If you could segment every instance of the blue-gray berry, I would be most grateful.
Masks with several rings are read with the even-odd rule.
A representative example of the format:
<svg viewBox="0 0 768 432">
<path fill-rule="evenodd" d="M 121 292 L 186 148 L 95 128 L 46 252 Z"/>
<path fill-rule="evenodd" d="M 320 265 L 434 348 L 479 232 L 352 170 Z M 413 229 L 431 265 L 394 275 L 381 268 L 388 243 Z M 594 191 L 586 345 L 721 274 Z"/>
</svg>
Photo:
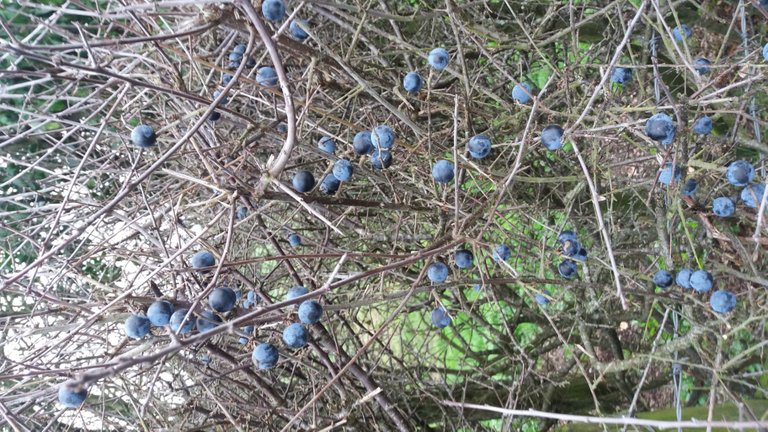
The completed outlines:
<svg viewBox="0 0 768 432">
<path fill-rule="evenodd" d="M 292 38 L 300 42 L 302 42 L 307 39 L 309 35 L 302 27 L 308 28 L 309 26 L 307 21 L 299 19 L 294 19 L 289 26 L 289 33 Z"/>
<path fill-rule="evenodd" d="M 663 145 L 669 145 L 674 140 L 676 132 L 676 127 L 671 117 L 664 113 L 657 113 L 652 116 L 646 121 L 645 130 L 646 135 L 653 140 L 659 142 Z"/>
<path fill-rule="evenodd" d="M 474 259 L 473 255 L 471 251 L 465 249 L 461 249 L 456 251 L 454 255 L 454 260 L 457 267 L 462 269 L 466 269 L 472 267 Z"/>
<path fill-rule="evenodd" d="M 298 323 L 293 323 L 284 329 L 282 337 L 283 341 L 287 347 L 294 349 L 298 349 L 306 346 L 308 338 L 308 331 L 302 324 Z"/>
<path fill-rule="evenodd" d="M 753 181 L 755 174 L 755 170 L 751 164 L 743 160 L 738 160 L 731 163 L 727 168 L 726 175 L 727 180 L 733 185 L 738 187 L 742 187 L 746 186 Z"/>
<path fill-rule="evenodd" d="M 299 305 L 298 314 L 299 319 L 302 323 L 307 324 L 314 324 L 319 322 L 322 316 L 323 310 L 322 306 L 315 300 L 306 300 Z"/>
<path fill-rule="evenodd" d="M 286 12 L 285 5 L 283 0 L 264 0 L 262 4 L 262 13 L 265 18 L 266 19 L 273 22 L 277 22 L 281 21 L 284 17 Z"/>
<path fill-rule="evenodd" d="M 696 119 L 693 126 L 692 130 L 695 134 L 704 135 L 709 135 L 713 128 L 713 123 L 712 119 L 708 116 L 704 115 Z"/>
<path fill-rule="evenodd" d="M 356 134 L 353 139 L 353 148 L 355 152 L 360 155 L 372 154 L 375 149 L 372 143 L 371 136 L 372 136 L 371 132 L 367 131 L 363 131 Z"/>
<path fill-rule="evenodd" d="M 302 193 L 310 192 L 315 185 L 315 180 L 312 174 L 309 171 L 304 170 L 296 172 L 292 180 L 292 184 L 295 191 Z"/>
<path fill-rule="evenodd" d="M 726 314 L 733 310 L 736 306 L 737 302 L 736 296 L 732 293 L 726 290 L 717 290 L 710 298 L 710 304 L 713 311 L 720 314 Z"/>
<path fill-rule="evenodd" d="M 522 82 L 513 87 L 512 93 L 511 93 L 513 100 L 521 104 L 528 104 L 531 100 L 531 96 L 533 95 L 531 86 L 528 83 Z"/>
<path fill-rule="evenodd" d="M 195 317 L 190 317 L 185 323 L 184 320 L 189 311 L 188 309 L 178 309 L 171 315 L 169 323 L 171 330 L 175 333 L 181 334 L 185 334 L 191 332 L 195 325 Z M 182 326 L 182 322 L 184 322 L 183 328 Z"/>
<path fill-rule="evenodd" d="M 147 310 L 147 317 L 152 325 L 158 327 L 167 325 L 174 310 L 174 306 L 170 302 L 163 300 L 159 300 L 152 303 Z"/>
<path fill-rule="evenodd" d="M 446 310 L 442 307 L 437 307 L 431 312 L 430 317 L 432 324 L 436 327 L 440 329 L 444 328 L 450 325 L 452 321 Z"/>
<path fill-rule="evenodd" d="M 215 258 L 213 254 L 207 251 L 199 251 L 192 256 L 190 260 L 191 266 L 196 269 L 207 267 L 211 267 L 215 265 Z"/>
<path fill-rule="evenodd" d="M 320 192 L 326 195 L 334 195 L 338 190 L 340 186 L 341 182 L 332 174 L 327 174 L 321 182 L 319 188 Z"/>
<path fill-rule="evenodd" d="M 256 79 L 257 83 L 265 87 L 273 87 L 277 85 L 278 81 L 277 73 L 273 67 L 265 66 L 258 69 L 255 79 Z"/>
<path fill-rule="evenodd" d="M 429 265 L 427 271 L 427 275 L 430 281 L 434 283 L 443 283 L 447 279 L 449 271 L 448 266 L 441 262 L 434 262 Z"/>
<path fill-rule="evenodd" d="M 735 211 L 735 207 L 733 202 L 730 198 L 726 197 L 719 197 L 713 200 L 713 213 L 720 217 L 728 217 L 733 215 Z"/>
<path fill-rule="evenodd" d="M 433 166 L 432 171 L 432 175 L 434 179 L 437 183 L 445 184 L 450 182 L 454 177 L 454 165 L 450 161 L 444 160 L 438 160 Z"/>
<path fill-rule="evenodd" d="M 69 380 L 59 385 L 58 390 L 58 399 L 61 404 L 67 408 L 74 409 L 79 407 L 83 404 L 87 397 L 88 393 L 86 388 L 78 382 L 73 380 Z"/>
<path fill-rule="evenodd" d="M 336 143 L 333 138 L 326 136 L 322 136 L 318 142 L 318 148 L 323 152 L 330 154 L 334 154 L 336 149 Z"/>
<path fill-rule="evenodd" d="M 392 154 L 388 151 L 377 150 L 372 153 L 370 157 L 372 166 L 374 170 L 380 170 L 385 169 L 391 166 L 392 162 Z"/>
<path fill-rule="evenodd" d="M 413 71 L 408 73 L 407 73 L 403 79 L 403 86 L 406 92 L 413 94 L 417 92 L 421 89 L 423 82 L 422 78 L 417 72 Z"/>
<path fill-rule="evenodd" d="M 156 143 L 156 135 L 154 130 L 151 126 L 144 124 L 140 124 L 134 128 L 131 133 L 131 140 L 133 144 L 141 148 L 148 148 L 154 146 Z"/>
<path fill-rule="evenodd" d="M 386 125 L 378 125 L 373 129 L 371 136 L 371 141 L 373 146 L 378 149 L 382 150 L 386 150 L 391 149 L 394 145 L 396 137 L 393 129 Z"/>
<path fill-rule="evenodd" d="M 214 289 L 209 295 L 208 300 L 210 307 L 217 312 L 224 313 L 231 311 L 235 306 L 237 299 L 236 295 L 233 289 L 228 287 L 220 287 Z"/>
<path fill-rule="evenodd" d="M 742 200 L 746 206 L 754 209 L 758 209 L 761 204 L 765 190 L 765 185 L 762 183 L 758 183 L 756 184 L 748 186 L 741 191 L 740 196 Z"/>
<path fill-rule="evenodd" d="M 335 161 L 332 171 L 333 175 L 340 181 L 349 181 L 353 173 L 353 167 L 349 160 L 342 159 Z"/>
<path fill-rule="evenodd" d="M 541 142 L 548 150 L 553 151 L 560 149 L 563 146 L 562 139 L 564 131 L 563 128 L 558 125 L 548 125 L 542 130 L 541 137 Z"/>
<path fill-rule="evenodd" d="M 476 159 L 482 159 L 488 156 L 491 150 L 492 144 L 490 140 L 487 136 L 483 135 L 476 135 L 470 139 L 467 145 L 468 151 L 469 149 L 470 156 Z"/>
<path fill-rule="evenodd" d="M 124 324 L 124 329 L 127 336 L 134 339 L 140 339 L 147 335 L 150 331 L 151 323 L 149 319 L 145 316 L 138 315 L 132 314 L 126 320 Z"/>
<path fill-rule="evenodd" d="M 256 346 L 252 354 L 252 360 L 258 369 L 268 369 L 274 367 L 277 363 L 279 356 L 278 350 L 272 345 L 268 343 L 262 343 Z"/>
<path fill-rule="evenodd" d="M 447 50 L 443 48 L 439 47 L 431 50 L 428 56 L 428 63 L 436 70 L 440 71 L 446 68 L 449 62 L 449 54 Z"/>
</svg>

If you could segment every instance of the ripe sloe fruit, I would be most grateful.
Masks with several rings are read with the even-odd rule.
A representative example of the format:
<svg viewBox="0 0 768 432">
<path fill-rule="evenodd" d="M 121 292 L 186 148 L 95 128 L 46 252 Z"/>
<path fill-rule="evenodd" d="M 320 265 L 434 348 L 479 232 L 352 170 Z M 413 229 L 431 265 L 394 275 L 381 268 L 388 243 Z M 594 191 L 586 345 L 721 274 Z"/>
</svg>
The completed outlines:
<svg viewBox="0 0 768 432">
<path fill-rule="evenodd" d="M 682 24 L 682 25 L 674 28 L 672 33 L 675 40 L 679 42 L 683 42 L 683 38 L 688 39 L 692 37 L 693 33 L 692 29 L 686 24 Z"/>
<path fill-rule="evenodd" d="M 686 182 L 682 191 L 682 194 L 685 196 L 692 197 L 696 191 L 698 186 L 697 182 L 694 178 L 689 178 Z"/>
<path fill-rule="evenodd" d="M 467 146 L 471 157 L 478 159 L 482 159 L 488 156 L 491 150 L 492 144 L 490 140 L 487 136 L 483 135 L 476 135 L 470 139 Z"/>
<path fill-rule="evenodd" d="M 82 405 L 87 397 L 88 393 L 86 388 L 76 381 L 70 380 L 59 385 L 58 392 L 58 401 L 67 408 L 74 409 Z"/>
<path fill-rule="evenodd" d="M 302 296 L 308 293 L 308 289 L 303 286 L 293 286 L 293 287 L 289 289 L 286 296 L 286 300 L 291 300 L 298 297 Z M 297 309 L 298 309 L 299 305 L 297 304 L 293 306 Z"/>
<path fill-rule="evenodd" d="M 285 7 L 283 0 L 264 0 L 262 4 L 262 13 L 265 18 L 266 19 L 273 22 L 277 22 L 281 21 L 284 17 L 286 12 Z"/>
<path fill-rule="evenodd" d="M 670 185 L 672 181 L 673 175 L 673 165 L 671 162 L 667 162 L 664 167 L 661 171 L 659 177 L 659 183 L 666 185 Z M 675 183 L 679 182 L 681 175 L 681 171 L 678 165 L 674 165 L 674 179 Z"/>
<path fill-rule="evenodd" d="M 522 82 L 513 87 L 511 94 L 512 98 L 517 102 L 522 104 L 526 104 L 530 102 L 532 94 L 532 88 L 528 83 Z"/>
<path fill-rule="evenodd" d="M 708 116 L 704 115 L 696 119 L 693 126 L 692 130 L 695 134 L 704 135 L 709 135 L 713 128 L 713 124 L 712 119 Z"/>
<path fill-rule="evenodd" d="M 334 154 L 336 147 L 336 143 L 331 137 L 323 136 L 318 142 L 318 148 L 322 151 L 329 154 Z"/>
<path fill-rule="evenodd" d="M 687 289 L 691 289 L 690 279 L 693 273 L 691 269 L 684 268 L 677 273 L 675 281 L 677 285 L 683 288 Z"/>
<path fill-rule="evenodd" d="M 496 244 L 493 250 L 492 257 L 497 262 L 503 261 L 507 261 L 511 256 L 511 251 L 509 247 L 503 244 Z"/>
<path fill-rule="evenodd" d="M 177 309 L 171 316 L 169 322 L 170 328 L 174 333 L 183 334 L 189 333 L 193 328 L 195 324 L 195 319 L 196 318 L 192 317 L 185 322 L 183 327 L 181 327 L 182 322 L 189 311 L 186 309 Z"/>
<path fill-rule="evenodd" d="M 299 19 L 296 19 L 290 22 L 289 29 L 289 33 L 292 38 L 300 42 L 302 42 L 307 39 L 309 35 L 301 26 L 308 28 L 309 26 L 307 21 Z"/>
<path fill-rule="evenodd" d="M 736 296 L 732 293 L 726 290 L 719 290 L 713 293 L 710 299 L 710 304 L 713 311 L 720 314 L 726 314 L 733 310 L 736 306 L 737 302 Z"/>
<path fill-rule="evenodd" d="M 277 73 L 273 67 L 265 66 L 258 69 L 255 79 L 256 79 L 257 83 L 265 87 L 273 87 L 277 85 L 278 81 Z"/>
<path fill-rule="evenodd" d="M 310 192 L 315 185 L 315 180 L 312 174 L 309 171 L 303 170 L 297 172 L 292 179 L 292 184 L 295 191 L 302 193 Z"/>
<path fill-rule="evenodd" d="M 152 302 L 147 311 L 147 316 L 152 326 L 163 326 L 167 325 L 174 310 L 174 306 L 170 302 L 163 300 Z"/>
<path fill-rule="evenodd" d="M 299 319 L 302 323 L 307 324 L 314 324 L 320 321 L 323 312 L 323 308 L 317 301 L 313 300 L 306 300 L 299 305 L 298 314 Z"/>
<path fill-rule="evenodd" d="M 572 279 L 576 277 L 577 273 L 577 266 L 574 260 L 567 259 L 563 261 L 558 265 L 558 271 L 561 276 L 567 279 Z"/>
<path fill-rule="evenodd" d="M 154 130 L 151 126 L 144 124 L 140 124 L 134 128 L 131 133 L 131 140 L 133 144 L 141 148 L 148 148 L 154 146 L 156 143 L 156 135 Z"/>
<path fill-rule="evenodd" d="M 321 193 L 328 195 L 334 195 L 338 190 L 340 185 L 340 181 L 332 174 L 327 174 L 321 182 L 319 189 Z"/>
<path fill-rule="evenodd" d="M 380 170 L 385 169 L 391 166 L 392 162 L 392 157 L 391 152 L 387 151 L 382 151 L 377 149 L 372 153 L 370 157 L 372 166 L 374 170 Z"/>
<path fill-rule="evenodd" d="M 349 161 L 344 159 L 340 159 L 335 162 L 332 171 L 334 176 L 340 181 L 349 181 L 353 173 L 353 167 Z"/>
<path fill-rule="evenodd" d="M 443 283 L 447 279 L 449 271 L 448 266 L 441 262 L 434 262 L 429 265 L 427 271 L 427 275 L 430 281 L 434 283 Z"/>
<path fill-rule="evenodd" d="M 197 317 L 196 322 L 197 328 L 200 333 L 204 333 L 213 329 L 221 323 L 221 318 L 213 312 L 209 310 L 206 310 L 202 312 L 201 316 Z"/>
<path fill-rule="evenodd" d="M 432 175 L 434 179 L 438 183 L 446 184 L 450 182 L 454 177 L 454 165 L 450 161 L 444 160 L 438 160 L 434 165 L 432 169 Z"/>
<path fill-rule="evenodd" d="M 428 63 L 436 70 L 440 71 L 446 68 L 449 62 L 449 55 L 448 51 L 443 48 L 435 48 L 431 50 L 428 56 Z"/>
<path fill-rule="evenodd" d="M 615 67 L 612 73 L 611 78 L 611 82 L 619 84 L 626 84 L 632 81 L 632 70 L 628 68 L 620 67 Z"/>
<path fill-rule="evenodd" d="M 697 58 L 694 62 L 696 66 L 694 68 L 699 75 L 705 75 L 709 73 L 710 69 L 711 61 L 706 58 L 700 57 L 702 58 Z"/>
<path fill-rule="evenodd" d="M 226 287 L 220 287 L 214 289 L 209 295 L 208 299 L 210 307 L 217 312 L 224 313 L 231 311 L 235 306 L 237 299 L 236 294 L 232 288 Z"/>
<path fill-rule="evenodd" d="M 549 290 L 545 290 L 544 293 L 537 293 L 535 296 L 535 301 L 540 305 L 545 305 L 550 303 L 550 301 L 548 297 L 551 295 Z"/>
<path fill-rule="evenodd" d="M 713 202 L 713 213 L 720 217 L 728 217 L 734 215 L 735 207 L 733 201 L 727 197 L 717 197 Z"/>
<path fill-rule="evenodd" d="M 215 258 L 211 252 L 205 251 L 199 251 L 192 256 L 190 262 L 193 268 L 198 269 L 206 267 L 211 267 L 215 265 Z"/>
<path fill-rule="evenodd" d="M 248 336 L 242 336 L 239 338 L 239 342 L 242 346 L 243 345 L 247 344 L 250 339 L 253 335 L 254 327 L 253 325 L 249 325 L 245 327 L 244 326 L 241 330 Z"/>
<path fill-rule="evenodd" d="M 272 345 L 268 343 L 262 343 L 256 346 L 252 354 L 252 360 L 258 369 L 268 369 L 274 367 L 278 361 L 279 355 L 278 350 Z"/>
<path fill-rule="evenodd" d="M 727 168 L 726 175 L 728 182 L 737 187 L 743 187 L 752 182 L 755 175 L 755 170 L 751 164 L 743 160 L 738 160 L 731 163 Z"/>
<path fill-rule="evenodd" d="M 646 121 L 645 130 L 646 135 L 651 139 L 659 142 L 663 145 L 669 145 L 674 139 L 676 132 L 676 127 L 671 117 L 664 113 L 657 113 L 652 116 Z"/>
<path fill-rule="evenodd" d="M 653 278 L 653 282 L 656 286 L 660 288 L 665 289 L 671 286 L 674 280 L 674 278 L 671 272 L 664 270 L 659 270 L 654 274 Z"/>
<path fill-rule="evenodd" d="M 765 185 L 762 183 L 758 183 L 753 185 L 748 186 L 742 190 L 740 195 L 742 200 L 746 206 L 754 209 L 758 209 L 761 203 L 765 189 Z"/>
<path fill-rule="evenodd" d="M 462 249 L 456 251 L 454 255 L 454 259 L 456 266 L 462 269 L 466 269 L 472 267 L 474 258 L 472 252 L 468 250 Z"/>
<path fill-rule="evenodd" d="M 563 145 L 562 141 L 562 137 L 564 132 L 563 128 L 557 125 L 548 125 L 542 130 L 541 137 L 541 142 L 548 150 L 553 151 L 560 149 Z"/>
<path fill-rule="evenodd" d="M 124 329 L 127 336 L 134 339 L 140 339 L 147 335 L 150 331 L 151 323 L 147 317 L 139 315 L 131 314 L 126 320 L 124 324 Z"/>
<path fill-rule="evenodd" d="M 702 270 L 698 270 L 693 273 L 690 278 L 690 284 L 692 288 L 698 292 L 703 293 L 708 291 L 712 288 L 713 284 L 713 279 L 710 273 L 706 271 Z"/>
<path fill-rule="evenodd" d="M 308 333 L 306 329 L 302 324 L 298 323 L 293 323 L 285 328 L 282 335 L 283 342 L 290 348 L 294 349 L 298 349 L 306 346 L 308 338 Z"/>
<path fill-rule="evenodd" d="M 442 307 L 437 307 L 431 312 L 430 319 L 434 326 L 440 329 L 444 328 L 450 325 L 452 321 L 451 317 L 448 314 L 446 310 Z"/>
<path fill-rule="evenodd" d="M 421 89 L 423 82 L 422 78 L 417 72 L 413 71 L 405 75 L 403 79 L 403 86 L 406 92 L 413 94 L 417 92 Z"/>
<path fill-rule="evenodd" d="M 375 148 L 380 149 L 387 150 L 392 148 L 394 144 L 396 138 L 393 129 L 386 125 L 378 125 L 373 129 L 371 136 L 371 140 L 372 144 Z"/>
<path fill-rule="evenodd" d="M 371 136 L 371 132 L 367 131 L 363 131 L 356 134 L 353 139 L 353 148 L 355 152 L 360 155 L 371 154 L 375 149 L 372 143 Z"/>
</svg>

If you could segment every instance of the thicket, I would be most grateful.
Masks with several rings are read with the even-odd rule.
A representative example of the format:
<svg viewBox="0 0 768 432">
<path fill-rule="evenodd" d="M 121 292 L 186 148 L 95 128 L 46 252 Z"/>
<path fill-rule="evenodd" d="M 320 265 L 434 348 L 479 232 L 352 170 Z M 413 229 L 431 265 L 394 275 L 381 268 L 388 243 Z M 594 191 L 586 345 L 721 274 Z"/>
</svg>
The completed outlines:
<svg viewBox="0 0 768 432">
<path fill-rule="evenodd" d="M 751 203 L 725 174 L 732 161 L 745 160 L 754 168 L 753 189 L 765 181 L 768 5 L 755 1 L 470 1 L 288 2 L 285 16 L 275 22 L 264 19 L 261 2 L 176 0 L 154 1 L 4 1 L 0 10 L 0 228 L 0 425 L 13 430 L 582 430 L 576 415 L 629 419 L 625 430 L 642 430 L 642 417 L 658 428 L 694 418 L 740 428 L 767 427 L 766 290 L 764 192 Z M 145 336 L 140 319 L 126 335 L 125 322 L 160 299 L 222 323 L 180 335 L 154 325 Z M 376 169 L 384 160 L 354 152 L 354 136 L 386 124 L 396 136 L 388 169 Z M 307 325 L 307 346 L 286 347 L 282 330 L 300 320 L 296 305 L 310 298 L 323 305 L 321 321 Z M 678 280 L 682 269 L 708 271 L 714 283 L 707 291 L 666 284 L 664 269 Z M 235 308 L 217 315 L 209 310 L 209 294 L 224 286 L 237 294 Z M 266 342 L 278 349 L 275 367 L 259 368 L 251 359 L 255 348 Z M 736 296 L 734 309 L 720 314 L 709 305 L 712 294 L 722 289 Z M 347 159 L 353 175 L 332 194 L 333 166 Z M 64 382 L 70 391 L 87 390 L 87 399 L 65 408 L 57 395 Z M 157 142 L 139 146 L 131 134 L 140 123 L 151 127 Z M 444 70 L 428 65 L 429 52 L 442 46 L 450 56 Z M 491 141 L 491 152 L 482 159 L 467 144 L 479 134 Z M 305 194 L 293 179 L 298 171 L 309 171 L 318 185 Z M 192 255 L 209 250 L 216 264 L 203 270 L 192 268 Z M 420 90 L 408 93 L 402 81 L 413 70 L 424 80 Z M 658 112 L 667 114 L 658 137 L 646 122 Z M 471 251 L 473 265 L 459 269 L 454 253 Z M 713 121 L 710 134 L 693 127 L 705 116 Z M 734 214 L 720 218 L 728 208 L 713 201 L 730 197 Z M 309 293 L 285 300 L 293 286 L 305 286 Z M 289 344 L 303 346 L 297 327 Z"/>
</svg>

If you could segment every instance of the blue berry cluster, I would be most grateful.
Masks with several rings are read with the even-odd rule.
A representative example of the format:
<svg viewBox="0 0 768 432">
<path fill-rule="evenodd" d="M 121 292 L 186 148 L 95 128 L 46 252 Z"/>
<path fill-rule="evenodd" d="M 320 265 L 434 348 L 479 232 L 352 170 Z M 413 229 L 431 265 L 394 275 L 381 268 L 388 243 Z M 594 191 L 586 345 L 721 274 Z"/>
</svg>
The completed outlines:
<svg viewBox="0 0 768 432">
<path fill-rule="evenodd" d="M 575 260 L 582 261 L 586 261 L 587 257 L 587 251 L 578 240 L 576 234 L 572 231 L 566 230 L 559 235 L 557 240 L 560 246 L 560 252 L 562 256 L 566 257 L 558 266 L 558 273 L 563 277 L 567 279 L 574 279 L 577 275 L 577 266 Z"/>
<path fill-rule="evenodd" d="M 765 191 L 765 184 L 760 182 L 753 183 L 755 176 L 755 170 L 751 163 L 744 160 L 738 160 L 731 163 L 726 170 L 726 179 L 731 185 L 742 188 L 740 195 L 741 200 L 748 208 L 758 209 L 761 203 L 763 195 Z M 732 216 L 735 212 L 735 205 L 734 200 L 729 197 L 723 196 L 713 199 L 712 210 L 715 215 L 721 217 L 727 217 Z"/>
<path fill-rule="evenodd" d="M 694 270 L 687 268 L 682 268 L 674 276 L 672 272 L 665 270 L 660 270 L 655 273 L 652 278 L 654 285 L 662 289 L 667 289 L 674 283 L 684 289 L 692 289 L 698 293 L 703 294 L 708 292 L 714 287 L 714 280 L 712 275 L 708 271 L 702 270 Z M 726 290 L 719 290 L 714 293 L 710 299 L 710 304 L 714 312 L 721 314 L 727 313 L 734 309 L 736 305 L 736 298 L 734 294 Z"/>
<path fill-rule="evenodd" d="M 171 331 L 180 335 L 192 332 L 196 326 L 199 332 L 209 331 L 222 322 L 221 317 L 216 313 L 228 313 L 234 309 L 238 294 L 231 288 L 227 287 L 214 288 L 207 299 L 211 310 L 205 310 L 196 318 L 191 317 L 186 320 L 189 310 L 184 308 L 176 309 L 173 304 L 165 300 L 158 300 L 152 303 L 144 314 L 131 314 L 124 323 L 124 329 L 127 336 L 138 340 L 150 333 L 151 327 L 160 327 L 169 326 Z M 249 299 L 253 301 L 252 293 L 249 293 Z"/>
<path fill-rule="evenodd" d="M 309 334 L 306 325 L 311 325 L 319 322 L 323 313 L 323 307 L 315 300 L 307 300 L 298 305 L 298 317 L 300 322 L 290 324 L 284 328 L 282 335 L 283 342 L 289 349 L 301 349 L 307 345 L 309 338 Z M 274 367 L 277 363 L 279 356 L 277 348 L 273 345 L 269 343 L 262 343 L 256 346 L 252 354 L 252 360 L 258 369 L 268 369 Z M 300 286 L 295 286 L 288 290 L 286 297 L 286 301 L 294 299 L 308 293 L 307 288 Z"/>
</svg>

